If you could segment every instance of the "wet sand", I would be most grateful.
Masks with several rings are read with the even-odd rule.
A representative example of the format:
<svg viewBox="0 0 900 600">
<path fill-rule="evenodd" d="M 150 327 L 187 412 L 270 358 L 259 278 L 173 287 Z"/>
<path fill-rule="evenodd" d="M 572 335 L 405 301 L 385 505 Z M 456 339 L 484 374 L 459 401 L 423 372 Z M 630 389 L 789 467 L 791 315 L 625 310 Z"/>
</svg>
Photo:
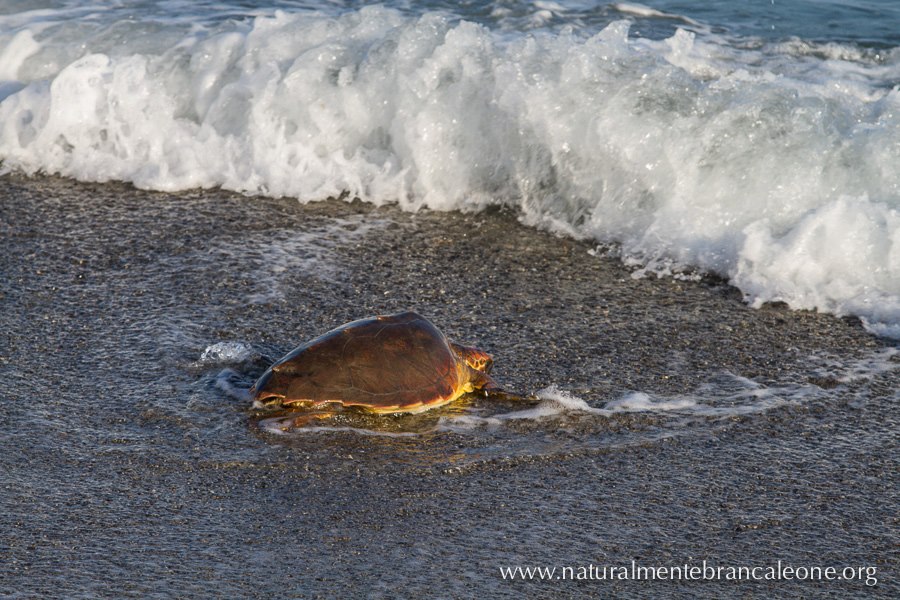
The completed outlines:
<svg viewBox="0 0 900 600">
<path fill-rule="evenodd" d="M 846 381 L 822 374 L 815 361 L 864 362 L 897 344 L 868 334 L 857 321 L 779 307 L 748 309 L 737 291 L 719 280 L 636 279 L 614 258 L 595 255 L 593 245 L 521 227 L 513 213 L 500 211 L 468 215 L 402 211 L 334 200 L 305 206 L 289 199 L 249 198 L 220 191 L 149 193 L 118 184 L 80 184 L 59 178 L 0 178 L 0 369 L 4 382 L 0 461 L 3 507 L 0 517 L 0 595 L 17 598 L 82 597 L 335 597 L 685 597 L 898 597 L 899 493 L 895 370 Z M 529 394 L 554 385 L 598 408 L 633 391 L 661 397 L 690 396 L 727 373 L 767 388 L 808 387 L 811 398 L 752 413 L 710 416 L 653 410 L 518 421 L 493 430 L 441 431 L 410 437 L 378 437 L 349 432 L 277 436 L 257 428 L 239 394 L 271 362 L 296 344 L 350 319 L 407 309 L 427 315 L 453 339 L 480 347 L 495 355 L 495 377 L 509 389 Z M 858 581 L 504 581 L 499 567 L 629 565 L 633 559 L 643 566 L 776 564 L 877 567 L 877 587 Z M 235 365 L 199 361 L 205 347 L 222 342 L 244 342 L 254 354 Z"/>
</svg>

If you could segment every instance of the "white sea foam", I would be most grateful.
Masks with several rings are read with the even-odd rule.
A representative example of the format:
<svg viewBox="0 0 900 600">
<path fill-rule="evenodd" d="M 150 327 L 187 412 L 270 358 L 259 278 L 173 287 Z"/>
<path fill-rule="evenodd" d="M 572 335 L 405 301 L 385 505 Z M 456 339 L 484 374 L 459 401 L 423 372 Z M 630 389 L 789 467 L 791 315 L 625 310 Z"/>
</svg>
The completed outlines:
<svg viewBox="0 0 900 600">
<path fill-rule="evenodd" d="M 642 17 L 657 18 L 672 19 L 695 25 L 699 25 L 696 21 L 681 15 L 663 12 L 641 4 L 635 3 L 616 3 L 612 5 L 614 9 L 624 14 Z"/>
<path fill-rule="evenodd" d="M 394 438 L 402 438 L 419 437 L 424 433 L 387 431 L 345 426 L 293 426 L 290 418 L 272 418 L 259 421 L 259 427 L 265 432 L 277 435 L 321 434 L 350 433 L 357 435 Z"/>
<path fill-rule="evenodd" d="M 253 351 L 251 347 L 241 342 L 218 342 L 210 345 L 203 351 L 198 362 L 205 364 L 231 364 L 243 362 L 253 355 Z"/>
<path fill-rule="evenodd" d="M 632 392 L 605 405 L 605 409 L 611 412 L 665 412 L 713 418 L 728 417 L 764 412 L 778 406 L 806 401 L 813 395 L 821 393 L 820 389 L 810 385 L 794 385 L 769 387 L 761 386 L 749 380 L 744 380 L 746 387 L 727 393 L 722 393 L 721 381 L 711 382 L 686 395 L 670 397 L 640 392 Z M 734 376 L 723 374 L 726 379 Z"/>
<path fill-rule="evenodd" d="M 75 7 L 65 12 L 41 11 L 0 16 L 0 152 L 3 171 L 48 172 L 96 181 L 121 180 L 161 191 L 218 186 L 243 192 L 317 200 L 346 191 L 374 203 L 398 202 L 404 209 L 475 210 L 497 203 L 517 207 L 526 223 L 577 237 L 618 244 L 623 258 L 647 273 L 671 274 L 691 267 L 727 276 L 754 305 L 781 299 L 793 307 L 860 315 L 871 330 L 884 335 L 900 335 L 900 121 L 900 53 L 896 50 L 863 51 L 850 45 L 797 42 L 770 44 L 721 38 L 709 32 L 680 30 L 664 41 L 629 37 L 629 21 L 616 21 L 592 37 L 569 31 L 531 33 L 499 32 L 437 14 L 414 16 L 377 6 L 335 15 L 276 12 L 249 19 L 212 22 L 105 20 Z M 562 14 L 563 7 L 549 2 L 534 6 L 537 17 Z M 641 7 L 621 3 L 618 10 L 641 17 Z"/>
<path fill-rule="evenodd" d="M 505 414 L 504 418 L 531 418 L 566 413 L 580 413 L 605 415 L 609 412 L 591 406 L 581 398 L 555 385 L 552 385 L 537 392 L 536 396 L 541 400 L 540 404 L 532 410 Z"/>
<path fill-rule="evenodd" d="M 900 352 L 897 348 L 887 348 L 862 358 L 849 361 L 842 358 L 827 356 L 814 357 L 818 365 L 815 370 L 815 376 L 823 378 L 830 378 L 841 383 L 852 383 L 862 381 L 869 381 L 877 377 L 900 371 Z M 896 391 L 900 394 L 900 388 Z"/>
<path fill-rule="evenodd" d="M 582 399 L 567 391 L 553 385 L 537 392 L 536 396 L 539 401 L 536 405 L 526 409 L 496 414 L 487 417 L 476 414 L 470 414 L 447 416 L 440 419 L 437 429 L 441 431 L 463 431 L 477 429 L 495 429 L 501 426 L 506 422 L 522 420 L 536 420 L 568 414 L 609 416 L 610 411 L 593 407 Z"/>
<path fill-rule="evenodd" d="M 631 391 L 607 402 L 601 407 L 594 407 L 575 395 L 554 385 L 539 391 L 536 395 L 540 403 L 528 409 L 485 416 L 476 413 L 441 417 L 437 430 L 460 432 L 476 430 L 495 430 L 518 420 L 551 421 L 561 419 L 608 418 L 618 413 L 657 413 L 716 419 L 763 413 L 778 407 L 789 405 L 802 405 L 812 401 L 833 398 L 836 386 L 850 386 L 856 382 L 866 382 L 878 377 L 891 376 L 900 369 L 900 350 L 888 348 L 854 360 L 828 356 L 810 356 L 810 381 L 792 381 L 766 384 L 728 372 L 723 372 L 697 387 L 684 393 L 670 396 L 642 391 Z M 870 390 L 865 386 L 859 389 L 843 387 L 841 392 L 852 406 L 860 406 L 866 403 Z"/>
<path fill-rule="evenodd" d="M 653 398 L 649 394 L 642 392 L 631 392 L 618 399 L 612 401 L 606 404 L 605 408 L 611 412 L 675 411 L 693 409 L 699 405 L 696 400 L 692 398 L 679 398 L 671 399 Z"/>
</svg>

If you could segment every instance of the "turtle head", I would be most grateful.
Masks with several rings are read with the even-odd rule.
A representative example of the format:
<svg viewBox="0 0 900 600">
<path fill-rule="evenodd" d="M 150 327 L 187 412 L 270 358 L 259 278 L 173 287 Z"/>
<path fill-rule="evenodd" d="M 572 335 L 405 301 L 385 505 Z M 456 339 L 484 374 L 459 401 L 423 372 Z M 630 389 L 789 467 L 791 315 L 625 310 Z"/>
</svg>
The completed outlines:
<svg viewBox="0 0 900 600">
<path fill-rule="evenodd" d="M 468 366 L 477 371 L 489 374 L 493 365 L 493 360 L 489 354 L 476 348 L 459 345 L 451 343 L 451 347 L 460 359 L 465 362 Z"/>
</svg>

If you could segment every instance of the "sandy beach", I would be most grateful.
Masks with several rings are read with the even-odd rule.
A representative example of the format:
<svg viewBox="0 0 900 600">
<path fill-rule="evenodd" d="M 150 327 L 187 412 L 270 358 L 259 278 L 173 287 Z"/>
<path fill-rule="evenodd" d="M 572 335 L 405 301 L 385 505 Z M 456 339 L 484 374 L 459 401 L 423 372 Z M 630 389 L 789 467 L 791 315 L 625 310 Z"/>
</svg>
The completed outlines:
<svg viewBox="0 0 900 600">
<path fill-rule="evenodd" d="M 858 320 L 771 306 L 751 310 L 738 291 L 717 278 L 634 278 L 609 249 L 524 227 L 512 211 L 410 213 L 337 199 L 309 204 L 208 190 L 176 194 L 140 191 L 124 184 L 85 184 L 57 178 L 0 178 L 0 371 L 3 377 L 0 538 L 0 595 L 11 598 L 317 598 L 474 597 L 892 598 L 898 596 L 897 344 L 866 333 Z M 409 309 L 428 315 L 452 339 L 481 347 L 495 356 L 494 376 L 509 390 L 542 396 L 546 417 L 503 419 L 523 406 L 493 406 L 484 400 L 422 417 L 415 435 L 391 436 L 344 431 L 279 435 L 258 426 L 241 394 L 269 364 L 299 343 L 352 319 Z M 802 566 L 875 568 L 868 576 L 838 580 L 506 580 L 504 567 L 628 566 L 638 565 Z M 553 393 L 580 400 L 593 412 L 552 404 Z M 206 352 L 229 346 L 242 352 Z"/>
</svg>

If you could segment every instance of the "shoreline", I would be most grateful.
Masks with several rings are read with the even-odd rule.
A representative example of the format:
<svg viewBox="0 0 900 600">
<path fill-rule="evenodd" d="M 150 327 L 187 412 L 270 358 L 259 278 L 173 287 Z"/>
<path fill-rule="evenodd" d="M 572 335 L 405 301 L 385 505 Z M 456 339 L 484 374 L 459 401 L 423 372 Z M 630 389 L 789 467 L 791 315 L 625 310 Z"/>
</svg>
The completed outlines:
<svg viewBox="0 0 900 600">
<path fill-rule="evenodd" d="M 856 593 L 888 598 L 900 593 L 895 552 L 897 491 L 896 343 L 868 334 L 856 320 L 774 306 L 751 309 L 734 288 L 713 279 L 694 282 L 633 277 L 615 258 L 590 255 L 593 245 L 526 228 L 509 212 L 412 214 L 343 200 L 309 204 L 209 190 L 177 194 L 145 192 L 123 184 L 83 184 L 59 178 L 0 177 L 3 370 L 7 383 L 0 463 L 9 500 L 0 525 L 9 535 L 0 556 L 8 568 L 0 592 L 11 595 L 141 597 L 161 591 L 169 595 L 376 597 L 429 595 L 510 597 L 673 596 L 717 598 L 753 595 L 842 598 Z M 349 432 L 278 437 L 252 427 L 247 406 L 216 386 L 222 373 L 243 388 L 269 363 L 302 341 L 352 319 L 411 308 L 425 314 L 452 339 L 491 352 L 497 381 L 524 394 L 556 386 L 598 410 L 637 392 L 655 401 L 688 398 L 721 414 L 649 407 L 604 416 L 571 412 L 405 438 L 362 436 Z M 716 564 L 876 565 L 878 586 L 857 581 L 635 582 L 503 581 L 500 566 L 626 564 L 633 559 L 652 566 L 706 560 Z M 217 342 L 240 342 L 253 351 L 244 361 L 200 364 L 202 351 Z M 766 399 L 773 405 L 744 413 L 729 408 Z M 475 404 L 478 416 L 496 416 L 498 408 Z"/>
</svg>

